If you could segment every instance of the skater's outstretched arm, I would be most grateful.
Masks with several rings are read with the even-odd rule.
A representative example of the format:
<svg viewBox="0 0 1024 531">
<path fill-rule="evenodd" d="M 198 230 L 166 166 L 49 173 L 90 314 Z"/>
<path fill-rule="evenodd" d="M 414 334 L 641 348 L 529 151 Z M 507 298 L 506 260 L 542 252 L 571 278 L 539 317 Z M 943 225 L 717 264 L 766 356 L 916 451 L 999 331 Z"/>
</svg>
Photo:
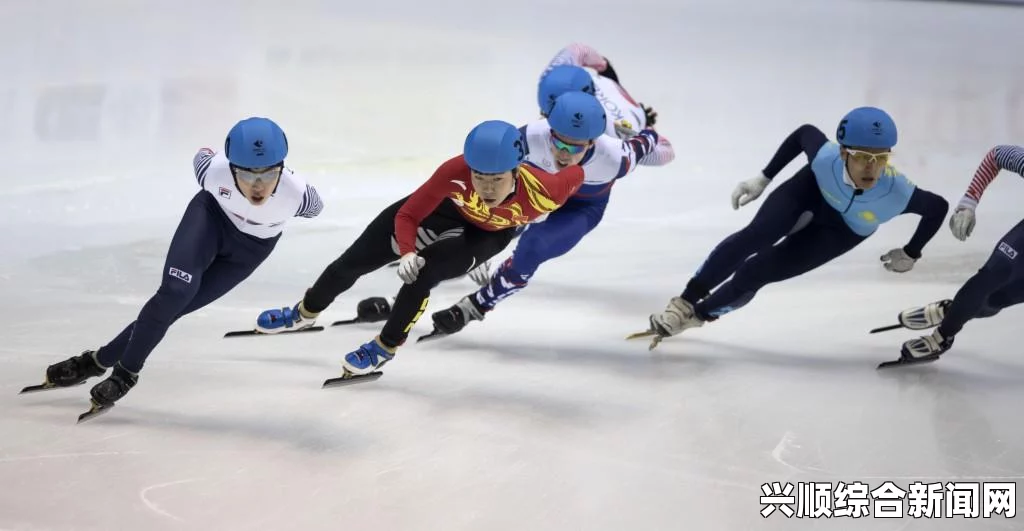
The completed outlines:
<svg viewBox="0 0 1024 531">
<path fill-rule="evenodd" d="M 986 154 L 974 175 L 965 193 L 960 200 L 954 214 L 950 219 L 949 226 L 955 237 L 962 241 L 966 240 L 972 232 L 976 222 L 975 211 L 980 200 L 985 191 L 1001 170 L 1008 170 L 1024 176 L 1024 147 L 1009 145 L 1000 145 L 993 148 Z"/>
<path fill-rule="evenodd" d="M 907 245 L 903 247 L 904 252 L 913 259 L 919 259 L 925 245 L 931 240 L 941 227 L 949 208 L 948 202 L 942 197 L 936 194 L 920 188 L 915 188 L 903 213 L 917 214 L 921 216 L 918 226 Z"/>
<path fill-rule="evenodd" d="M 772 158 L 762 172 L 765 178 L 769 179 L 773 178 L 802 153 L 806 155 L 809 162 L 813 160 L 822 146 L 827 142 L 827 138 L 823 132 L 813 125 L 806 124 L 799 127 L 784 140 Z"/>
</svg>

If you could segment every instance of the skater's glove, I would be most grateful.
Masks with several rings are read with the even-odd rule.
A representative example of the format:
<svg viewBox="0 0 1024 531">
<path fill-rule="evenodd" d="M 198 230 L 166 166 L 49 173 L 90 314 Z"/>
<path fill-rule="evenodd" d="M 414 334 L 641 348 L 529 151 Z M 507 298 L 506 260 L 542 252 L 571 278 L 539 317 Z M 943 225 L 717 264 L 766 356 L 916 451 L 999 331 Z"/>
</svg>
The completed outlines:
<svg viewBox="0 0 1024 531">
<path fill-rule="evenodd" d="M 742 182 L 737 185 L 732 194 L 732 205 L 735 210 L 758 198 L 763 192 L 771 181 L 761 173 L 756 177 Z"/>
<path fill-rule="evenodd" d="M 976 223 L 975 210 L 977 205 L 977 201 L 969 197 L 965 196 L 960 201 L 953 215 L 950 217 L 949 224 L 950 229 L 955 237 L 961 241 L 965 241 L 972 233 Z"/>
<path fill-rule="evenodd" d="M 637 135 L 638 133 L 629 121 L 623 119 L 614 122 L 614 127 L 616 134 L 620 139 L 625 140 L 629 139 Z"/>
<path fill-rule="evenodd" d="M 425 259 L 419 256 L 413 251 L 402 256 L 399 263 L 397 274 L 406 284 L 411 284 L 416 281 L 421 268 L 425 265 Z"/>
<path fill-rule="evenodd" d="M 884 263 L 884 268 L 889 271 L 903 273 L 911 270 L 917 260 L 908 255 L 902 248 L 897 248 L 889 251 L 881 256 L 880 260 Z"/>
<path fill-rule="evenodd" d="M 485 261 L 473 269 L 468 272 L 468 277 L 481 287 L 487 286 L 490 282 L 490 261 Z"/>
<path fill-rule="evenodd" d="M 652 128 L 656 124 L 658 114 L 651 106 L 646 106 L 640 102 L 640 105 L 643 110 L 645 114 L 646 121 L 647 127 Z"/>
</svg>

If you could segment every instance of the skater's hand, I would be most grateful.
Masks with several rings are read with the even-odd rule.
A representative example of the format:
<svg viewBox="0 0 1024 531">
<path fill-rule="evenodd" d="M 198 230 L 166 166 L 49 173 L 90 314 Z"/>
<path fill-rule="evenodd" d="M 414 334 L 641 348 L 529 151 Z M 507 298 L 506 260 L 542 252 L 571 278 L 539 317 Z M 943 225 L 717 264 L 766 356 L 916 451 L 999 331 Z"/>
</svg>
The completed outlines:
<svg viewBox="0 0 1024 531">
<path fill-rule="evenodd" d="M 975 210 L 977 202 L 969 197 L 964 197 L 960 202 L 953 215 L 950 217 L 949 224 L 950 229 L 955 237 L 961 241 L 965 241 L 972 233 L 976 223 Z"/>
<path fill-rule="evenodd" d="M 485 261 L 468 272 L 468 277 L 481 287 L 487 286 L 490 282 L 490 261 Z"/>
<path fill-rule="evenodd" d="M 889 251 L 881 256 L 880 260 L 884 262 L 884 268 L 889 271 L 903 273 L 911 270 L 915 264 L 916 260 L 908 255 L 902 248 L 897 248 Z"/>
<path fill-rule="evenodd" d="M 646 120 L 647 127 L 652 129 L 656 122 L 658 114 L 652 107 L 640 103 L 640 108 L 644 111 Z"/>
<path fill-rule="evenodd" d="M 732 205 L 735 210 L 758 198 L 771 181 L 761 173 L 756 177 L 739 183 L 732 193 Z"/>
<path fill-rule="evenodd" d="M 399 263 L 397 273 L 400 278 L 407 284 L 411 284 L 417 280 L 420 269 L 425 265 L 425 259 L 419 256 L 413 251 L 402 256 Z"/>
</svg>

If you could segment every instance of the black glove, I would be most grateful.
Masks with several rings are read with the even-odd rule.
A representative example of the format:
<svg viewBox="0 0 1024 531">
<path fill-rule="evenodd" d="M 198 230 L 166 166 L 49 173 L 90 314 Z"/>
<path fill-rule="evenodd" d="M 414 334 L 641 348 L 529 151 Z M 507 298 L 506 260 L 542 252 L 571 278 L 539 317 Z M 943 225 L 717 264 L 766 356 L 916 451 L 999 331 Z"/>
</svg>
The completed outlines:
<svg viewBox="0 0 1024 531">
<path fill-rule="evenodd" d="M 652 107 L 646 106 L 642 103 L 640 103 L 641 108 L 645 111 L 646 122 L 647 128 L 655 125 L 657 117 L 657 113 Z"/>
<path fill-rule="evenodd" d="M 608 59 L 604 58 L 607 64 L 607 68 L 603 71 L 598 74 L 602 76 L 610 79 L 619 84 L 618 76 Z"/>
</svg>

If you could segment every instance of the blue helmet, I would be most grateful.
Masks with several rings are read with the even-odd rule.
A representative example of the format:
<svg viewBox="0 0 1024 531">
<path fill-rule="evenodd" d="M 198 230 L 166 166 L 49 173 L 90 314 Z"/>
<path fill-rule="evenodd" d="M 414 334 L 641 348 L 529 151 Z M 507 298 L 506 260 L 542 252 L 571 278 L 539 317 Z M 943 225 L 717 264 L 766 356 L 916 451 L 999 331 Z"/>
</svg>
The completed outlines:
<svg viewBox="0 0 1024 531">
<path fill-rule="evenodd" d="M 270 119 L 257 117 L 251 117 L 237 123 L 229 132 L 225 141 L 225 154 L 231 164 L 235 166 L 248 169 L 269 167 L 281 164 L 287 156 L 288 150 L 288 144 L 286 136 L 280 127 Z"/>
<path fill-rule="evenodd" d="M 463 152 L 466 163 L 472 169 L 480 173 L 491 174 L 497 174 L 515 169 L 525 157 L 524 142 L 520 130 L 512 124 L 497 120 L 483 121 L 471 130 L 466 138 Z"/>
<path fill-rule="evenodd" d="M 848 112 L 840 122 L 837 128 L 836 138 L 842 146 L 871 148 L 890 149 L 897 143 L 897 130 L 894 120 L 884 110 L 874 107 L 859 107 Z"/>
<path fill-rule="evenodd" d="M 538 104 L 542 115 L 547 116 L 556 98 L 567 92 L 574 91 L 581 91 L 590 94 L 596 94 L 595 86 L 592 78 L 586 70 L 578 66 L 565 64 L 556 66 L 543 75 L 540 81 L 538 89 Z"/>
<path fill-rule="evenodd" d="M 577 91 L 563 94 L 557 98 L 547 119 L 550 126 L 558 135 L 571 139 L 589 141 L 598 138 L 605 132 L 607 125 L 607 119 L 605 109 L 595 96 Z"/>
</svg>

